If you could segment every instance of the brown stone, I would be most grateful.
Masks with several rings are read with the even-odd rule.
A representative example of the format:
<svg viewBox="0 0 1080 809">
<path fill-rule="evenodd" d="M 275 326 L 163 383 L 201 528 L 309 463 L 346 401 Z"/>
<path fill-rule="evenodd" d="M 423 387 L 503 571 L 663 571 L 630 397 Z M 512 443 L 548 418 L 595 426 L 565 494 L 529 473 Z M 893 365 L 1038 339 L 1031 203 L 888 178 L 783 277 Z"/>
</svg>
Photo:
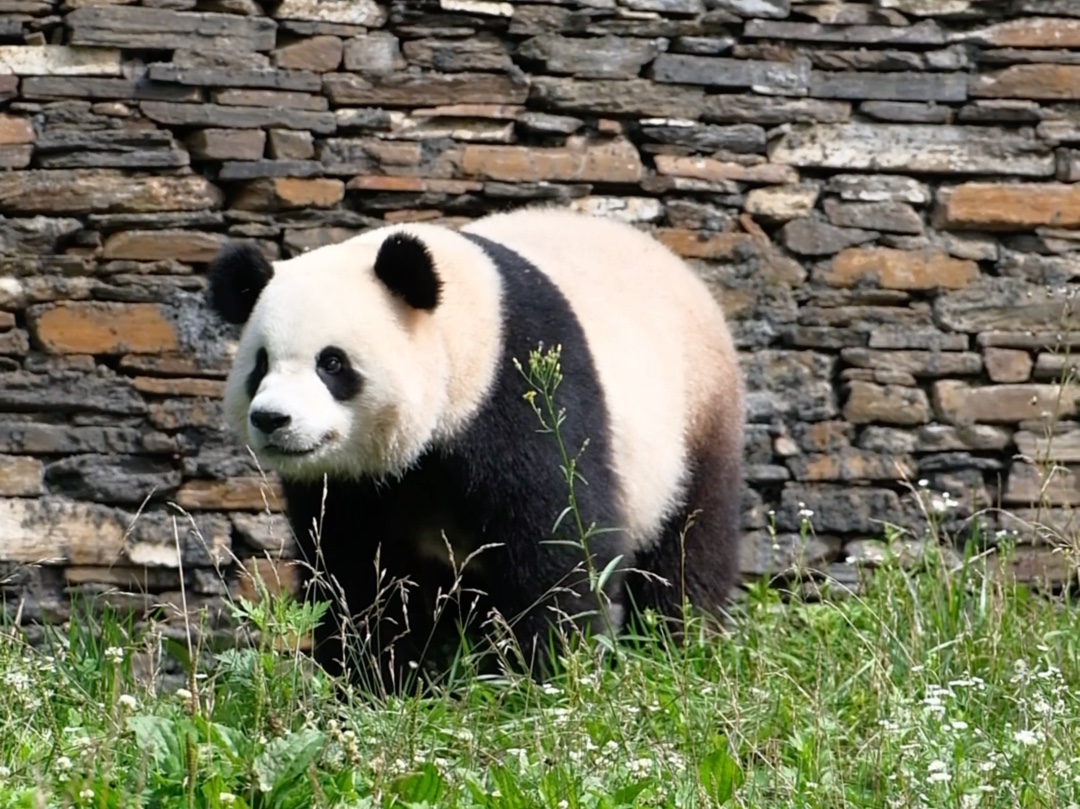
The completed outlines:
<svg viewBox="0 0 1080 809">
<path fill-rule="evenodd" d="M 94 47 L 112 47 L 156 50 L 222 48 L 240 52 L 268 50 L 274 47 L 276 27 L 274 21 L 263 17 L 246 17 L 238 15 L 202 12 L 196 13 L 157 8 L 117 7 L 102 5 L 79 8 L 66 15 L 64 22 L 70 33 L 69 44 Z"/>
<path fill-rule="evenodd" d="M 912 425 L 924 424 L 930 421 L 930 406 L 926 395 L 921 389 L 895 385 L 881 385 L 864 381 L 851 381 L 848 385 L 848 397 L 843 409 L 844 416 L 847 421 L 857 424 L 879 423 L 881 424 Z"/>
<path fill-rule="evenodd" d="M 183 508 L 190 510 L 224 510 L 259 511 L 283 511 L 284 497 L 279 485 L 270 480 L 259 477 L 230 478 L 226 481 L 191 480 L 187 482 L 177 491 L 175 502 Z"/>
<path fill-rule="evenodd" d="M 35 136 L 32 123 L 26 118 L 4 114 L 0 114 L 0 146 L 30 144 L 34 142 Z"/>
<path fill-rule="evenodd" d="M 1057 435 L 1048 436 L 1044 434 L 1024 430 L 1016 432 L 1013 437 L 1019 454 L 1032 463 L 1041 463 L 1049 461 L 1065 463 L 1080 463 L 1080 430 L 1075 430 Z"/>
<path fill-rule="evenodd" d="M 383 191 L 418 193 L 427 193 L 457 195 L 481 191 L 485 185 L 481 182 L 474 181 L 427 178 L 368 175 L 353 177 L 346 185 L 346 190 Z"/>
<path fill-rule="evenodd" d="M 528 86 L 506 75 L 477 73 L 444 74 L 428 73 L 418 75 L 399 73 L 382 76 L 361 76 L 348 73 L 329 73 L 324 76 L 324 92 L 335 106 L 381 106 L 398 107 L 431 106 L 459 103 L 482 103 L 523 104 L 528 94 Z"/>
<path fill-rule="evenodd" d="M 461 165 L 463 173 L 491 180 L 517 182 L 538 182 L 542 181 L 632 183 L 639 181 L 644 172 L 638 151 L 632 143 L 624 139 L 590 143 L 581 137 L 568 137 L 566 146 L 542 148 L 509 146 L 468 145 L 462 150 Z"/>
<path fill-rule="evenodd" d="M 1080 19 L 1074 19 L 1047 17 L 1032 17 L 1007 20 L 970 33 L 964 38 L 985 45 L 999 47 L 1063 49 L 1080 48 Z"/>
<path fill-rule="evenodd" d="M 941 380 L 934 383 L 933 394 L 935 411 L 941 421 L 954 424 L 984 423 L 989 424 L 1005 424 L 1044 419 L 1048 414 L 1064 419 L 1075 414 L 1080 396 L 1080 387 L 1071 385 L 1033 384 L 1003 384 L 983 386 L 972 386 L 957 380 Z"/>
<path fill-rule="evenodd" d="M 267 595 L 274 596 L 282 594 L 294 595 L 298 592 L 299 579 L 297 562 L 254 557 L 244 560 L 237 578 L 238 584 L 236 595 L 256 603 Z"/>
<path fill-rule="evenodd" d="M 336 36 L 312 36 L 275 50 L 274 55 L 275 66 L 284 69 L 294 69 L 322 73 L 336 70 L 342 60 L 343 48 L 342 40 Z"/>
<path fill-rule="evenodd" d="M 1001 71 L 975 76 L 969 89 L 971 97 L 1012 98 L 1046 100 L 1080 100 L 1080 65 L 1038 64 L 1023 64 L 1011 66 Z"/>
<path fill-rule="evenodd" d="M 941 189 L 938 194 L 936 216 L 938 226 L 946 228 L 1003 231 L 1031 229 L 1038 226 L 1050 226 L 1066 228 L 1080 228 L 1080 185 L 1051 183 L 966 183 L 962 185 Z"/>
<path fill-rule="evenodd" d="M 219 208 L 223 201 L 223 193 L 202 176 L 170 176 L 134 177 L 112 170 L 76 169 L 72 170 L 36 170 L 0 174 L 0 213 L 107 213 L 199 210 Z"/>
<path fill-rule="evenodd" d="M 670 228 L 662 228 L 655 231 L 656 238 L 667 247 L 684 258 L 716 259 L 733 259 L 741 252 L 754 247 L 755 243 L 753 237 L 745 233 L 730 233 L 708 234 L 693 230 Z"/>
<path fill-rule="evenodd" d="M 345 185 L 341 180 L 330 178 L 266 178 L 247 183 L 233 203 L 233 207 L 240 210 L 273 210 L 299 208 L 332 208 L 344 199 Z"/>
<path fill-rule="evenodd" d="M 1030 354 L 1026 351 L 1014 349 L 998 348 L 985 348 L 983 354 L 985 367 L 992 381 L 998 383 L 1016 383 L 1025 382 L 1030 378 L 1033 364 Z"/>
<path fill-rule="evenodd" d="M 268 134 L 268 153 L 271 158 L 277 160 L 307 160 L 313 158 L 315 154 L 314 140 L 311 132 L 282 129 L 271 129 Z"/>
<path fill-rule="evenodd" d="M 199 358 L 182 354 L 176 355 L 160 354 L 162 355 L 126 355 L 120 359 L 119 368 L 124 371 L 161 376 L 205 376 L 224 378 L 229 370 L 229 364 L 225 359 L 212 364 Z"/>
<path fill-rule="evenodd" d="M 843 481 L 898 480 L 915 477 L 918 472 L 918 465 L 912 457 L 905 455 L 891 455 L 848 447 L 827 453 L 797 456 L 788 460 L 787 464 L 795 479 L 801 481 Z"/>
<path fill-rule="evenodd" d="M 197 159 L 212 160 L 256 160 L 263 157 L 266 134 L 263 130 L 221 129 L 203 129 L 190 134 L 185 142 L 192 156 Z"/>
<path fill-rule="evenodd" d="M 0 331 L 10 329 L 14 327 L 16 323 L 15 317 L 13 313 L 4 311 L 0 311 Z"/>
<path fill-rule="evenodd" d="M 835 256 L 830 269 L 821 274 L 821 279 L 832 286 L 851 287 L 873 282 L 879 287 L 887 289 L 914 290 L 955 289 L 963 288 L 979 277 L 979 266 L 973 261 L 952 258 L 943 252 L 935 250 L 907 251 L 889 248 L 870 247 L 845 249 Z"/>
<path fill-rule="evenodd" d="M 746 196 L 744 207 L 748 213 L 774 221 L 784 221 L 809 216 L 814 208 L 820 193 L 820 187 L 810 184 L 798 185 L 792 184 L 753 189 Z"/>
<path fill-rule="evenodd" d="M 656 155 L 655 160 L 656 169 L 659 174 L 709 180 L 728 180 L 752 183 L 773 184 L 783 184 L 796 183 L 799 176 L 797 170 L 791 167 L 767 163 L 755 165 L 747 165 L 703 157 L 687 157 L 667 155 Z"/>
<path fill-rule="evenodd" d="M 174 260 L 191 263 L 206 263 L 211 261 L 224 244 L 224 237 L 219 234 L 184 230 L 146 230 L 142 231 L 122 231 L 107 237 L 101 254 L 107 259 L 126 259 L 140 261 Z"/>
<path fill-rule="evenodd" d="M 1032 506 L 1046 505 L 1053 506 L 1080 506 L 1080 467 L 1055 464 L 1052 468 L 1023 462 L 1015 462 L 1010 468 L 1003 499 L 1006 504 L 1018 504 Z"/>
<path fill-rule="evenodd" d="M 308 93 L 285 90 L 275 90 L 232 88 L 213 92 L 212 100 L 217 104 L 235 106 L 266 107 L 276 107 L 314 111 L 323 111 L 328 109 L 328 102 L 324 97 Z"/>
<path fill-rule="evenodd" d="M 187 427 L 218 428 L 222 423 L 223 419 L 220 407 L 217 402 L 200 399 L 180 399 L 151 404 L 149 408 L 149 419 L 151 424 L 162 430 L 174 430 Z"/>
<path fill-rule="evenodd" d="M 144 376 L 137 376 L 132 380 L 133 388 L 142 393 L 166 396 L 191 396 L 198 397 L 219 398 L 223 396 L 225 383 L 221 381 L 202 378 L 180 378 L 166 379 Z"/>
<path fill-rule="evenodd" d="M 176 331 L 160 306 L 154 304 L 132 303 L 67 302 L 32 306 L 28 311 L 30 327 L 36 343 L 49 353 L 92 354 L 156 353 L 176 350 L 180 346 Z"/>
<path fill-rule="evenodd" d="M 0 145 L 0 168 L 9 169 L 23 169 L 29 167 L 33 154 L 33 147 L 30 143 L 21 145 Z"/>
<path fill-rule="evenodd" d="M 44 465 L 40 460 L 26 456 L 0 455 L 0 497 L 36 497 L 43 494 L 43 475 Z"/>
</svg>

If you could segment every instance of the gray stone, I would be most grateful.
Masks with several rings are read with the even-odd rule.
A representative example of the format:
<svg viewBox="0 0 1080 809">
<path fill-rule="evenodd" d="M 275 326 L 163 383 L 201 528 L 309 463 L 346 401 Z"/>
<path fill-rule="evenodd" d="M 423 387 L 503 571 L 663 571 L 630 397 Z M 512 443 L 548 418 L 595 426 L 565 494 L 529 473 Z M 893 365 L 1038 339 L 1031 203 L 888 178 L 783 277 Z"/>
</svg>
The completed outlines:
<svg viewBox="0 0 1080 809">
<path fill-rule="evenodd" d="M 755 352 L 745 360 L 744 370 L 751 409 L 757 408 L 762 420 L 768 421 L 776 417 L 791 417 L 806 421 L 817 421 L 834 417 L 839 412 L 831 380 L 836 358 L 810 351 L 784 351 L 766 350 Z"/>
<path fill-rule="evenodd" d="M 1022 279 L 984 277 L 981 281 L 964 289 L 947 292 L 938 297 L 934 303 L 935 320 L 944 327 L 953 331 L 975 333 L 989 331 L 1033 332 L 1046 329 L 1052 323 L 1054 329 L 1066 332 L 1075 331 L 1080 325 L 1080 312 L 1071 302 L 1078 285 L 1058 289 L 1030 283 Z"/>
<path fill-rule="evenodd" d="M 766 144 L 765 130 L 760 126 L 749 124 L 741 124 L 729 126 L 702 124 L 687 120 L 657 119 L 646 119 L 641 121 L 641 133 L 648 140 L 685 147 L 694 151 L 707 153 L 722 150 L 737 153 L 764 153 Z"/>
<path fill-rule="evenodd" d="M 67 14 L 63 21 L 71 32 L 69 44 L 96 47 L 112 47 L 157 50 L 210 47 L 243 51 L 269 51 L 275 46 L 276 24 L 266 17 L 246 17 L 229 14 L 179 12 L 163 9 L 111 6 L 84 6 Z"/>
<path fill-rule="evenodd" d="M 807 217 L 793 220 L 783 226 L 779 233 L 781 242 L 790 250 L 801 255 L 814 256 L 822 256 L 835 254 L 848 247 L 874 240 L 879 235 L 875 232 L 851 228 L 841 228 L 816 219 Z"/>
<path fill-rule="evenodd" d="M 809 93 L 815 97 L 837 99 L 910 101 L 933 101 L 954 102 L 965 101 L 967 97 L 968 76 L 961 73 L 932 73 L 928 74 L 908 72 L 877 73 L 813 71 L 810 76 Z"/>
<path fill-rule="evenodd" d="M 548 134 L 557 134 L 568 135 L 574 133 L 584 125 L 584 121 L 576 117 L 529 111 L 525 111 L 519 114 L 515 121 L 516 125 L 527 131 Z"/>
<path fill-rule="evenodd" d="M 323 164 L 315 160 L 257 160 L 253 161 L 235 161 L 223 163 L 218 173 L 218 180 L 241 180 L 276 177 L 312 177 L 321 175 L 324 169 Z"/>
<path fill-rule="evenodd" d="M 815 532 L 856 533 L 879 535 L 883 530 L 882 523 L 887 521 L 897 525 L 903 525 L 905 515 L 897 493 L 889 489 L 860 486 L 845 486 L 837 484 L 800 484 L 786 485 L 781 496 L 781 505 L 777 512 L 777 528 L 786 531 L 799 531 L 803 518 L 799 513 L 805 509 L 814 512 L 809 518 Z"/>
<path fill-rule="evenodd" d="M 667 87 L 645 79 L 615 80 L 583 80 L 538 76 L 532 80 L 528 100 L 544 109 L 565 113 L 621 115 L 696 119 L 702 114 L 705 97 L 703 89 L 691 87 Z"/>
<path fill-rule="evenodd" d="M 366 35 L 350 39 L 345 42 L 343 50 L 344 66 L 346 70 L 375 75 L 386 75 L 406 68 L 406 62 L 401 52 L 400 40 L 389 32 L 376 31 Z M 433 64 L 425 65 L 440 70 L 447 70 L 446 66 Z"/>
<path fill-rule="evenodd" d="M 150 80 L 184 85 L 237 88 L 241 87 L 309 92 L 318 92 L 321 88 L 321 77 L 316 73 L 302 70 L 254 69 L 238 68 L 234 66 L 208 67 L 183 67 L 172 64 L 150 64 L 148 74 Z"/>
<path fill-rule="evenodd" d="M 102 503 L 140 505 L 146 498 L 161 499 L 173 493 L 181 482 L 181 474 L 170 461 L 151 458 L 144 456 L 76 455 L 50 463 L 45 468 L 45 480 L 54 493 L 60 493 L 76 499 L 91 500 Z"/>
<path fill-rule="evenodd" d="M 55 252 L 71 236 L 82 230 L 82 222 L 73 218 L 58 218 L 42 216 L 12 218 L 0 216 L 0 253 L 28 253 Z"/>
<path fill-rule="evenodd" d="M 548 34 L 538 36 L 521 43 L 518 48 L 518 56 L 530 61 L 542 64 L 546 72 L 572 75 L 582 78 L 607 79 L 630 78 L 638 77 L 643 67 L 651 62 L 664 51 L 667 41 L 613 37 L 571 38 Z"/>
<path fill-rule="evenodd" d="M 901 123 L 942 124 L 950 122 L 952 115 L 952 111 L 949 107 L 938 106 L 932 103 L 924 103 L 885 101 L 870 101 L 860 104 L 859 111 L 868 117 L 876 120 Z"/>
<path fill-rule="evenodd" d="M 783 19 L 789 16 L 791 9 L 790 0 L 709 0 L 709 7 L 730 12 L 742 17 L 776 19 Z"/>
<path fill-rule="evenodd" d="M 887 50 L 861 50 L 813 50 L 807 55 L 814 67 L 829 71 L 916 71 L 926 69 L 925 58 L 920 54 L 907 51 Z"/>
<path fill-rule="evenodd" d="M 171 168 L 188 166 L 190 162 L 188 154 L 175 140 L 170 132 L 152 129 L 119 129 L 100 131 L 53 131 L 39 137 L 35 145 L 38 166 L 46 169 L 69 168 Z"/>
<path fill-rule="evenodd" d="M 162 102 L 144 102 L 141 107 L 145 115 L 152 120 L 170 126 L 222 127 L 227 128 L 262 128 L 275 127 L 291 129 L 308 130 L 318 133 L 332 133 L 336 128 L 336 119 L 332 112 L 315 112 L 282 108 L 258 107 L 242 107 L 208 104 L 177 104 Z"/>
<path fill-rule="evenodd" d="M 730 51 L 736 40 L 730 36 L 717 36 L 707 37 L 683 36 L 675 39 L 668 48 L 669 52 L 699 55 L 719 55 Z"/>
<path fill-rule="evenodd" d="M 854 44 L 882 44 L 937 45 L 945 44 L 945 36 L 935 21 L 928 20 L 906 27 L 870 25 L 824 25 L 816 23 L 788 22 L 778 22 L 762 20 L 752 20 L 747 22 L 743 32 L 746 37 L 771 38 L 787 41 L 802 40 L 822 43 L 831 42 Z"/>
<path fill-rule="evenodd" d="M 126 379 L 99 374 L 94 376 L 70 374 L 33 374 L 22 372 L 0 373 L 0 412 L 25 412 L 98 413 L 122 415 L 139 415 L 146 412 L 146 404 Z"/>
<path fill-rule="evenodd" d="M 905 202 L 915 204 L 928 204 L 933 198 L 928 185 L 911 178 L 895 175 L 835 174 L 828 179 L 825 189 L 839 195 L 842 199 L 860 202 Z"/>
<path fill-rule="evenodd" d="M 783 95 L 806 95 L 810 81 L 809 63 L 805 61 L 786 63 L 744 59 L 735 59 L 677 54 L 662 54 L 653 62 L 652 71 L 653 78 L 659 82 L 729 88 L 753 88 L 760 93 Z"/>
<path fill-rule="evenodd" d="M 723 123 L 751 123 L 761 125 L 777 125 L 787 123 L 843 123 L 851 118 L 851 104 L 844 101 L 826 101 L 811 99 L 775 97 L 760 95 L 740 95 L 723 93 L 703 97 L 693 117 L 701 116 L 702 120 Z"/>
<path fill-rule="evenodd" d="M 140 100 L 170 101 L 184 103 L 201 101 L 198 89 L 177 85 L 155 82 L 143 77 L 131 78 L 103 78 L 38 76 L 22 79 L 20 97 L 26 100 L 48 100 L 73 98 L 86 99 Z"/>
<path fill-rule="evenodd" d="M 833 199 L 826 199 L 824 205 L 824 211 L 831 224 L 839 227 L 883 231 L 894 233 L 919 234 L 923 232 L 923 223 L 917 212 L 908 204 L 894 201 L 880 202 L 843 202 Z"/>
</svg>

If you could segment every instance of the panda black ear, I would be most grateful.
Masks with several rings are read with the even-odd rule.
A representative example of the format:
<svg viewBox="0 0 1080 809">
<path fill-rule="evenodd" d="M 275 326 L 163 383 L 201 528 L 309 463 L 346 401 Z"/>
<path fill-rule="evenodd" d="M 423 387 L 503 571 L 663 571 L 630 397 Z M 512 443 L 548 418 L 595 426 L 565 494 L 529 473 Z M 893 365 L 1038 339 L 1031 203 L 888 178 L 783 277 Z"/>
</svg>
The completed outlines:
<svg viewBox="0 0 1080 809">
<path fill-rule="evenodd" d="M 224 320 L 233 324 L 242 324 L 247 321 L 262 291 L 273 275 L 273 267 L 260 250 L 251 244 L 235 243 L 224 246 L 208 268 L 208 297 L 211 308 Z"/>
<path fill-rule="evenodd" d="M 398 232 L 393 234 L 383 241 L 375 261 L 374 270 L 376 277 L 395 295 L 402 298 L 411 308 L 432 311 L 439 305 L 442 283 L 435 270 L 434 261 L 428 248 L 420 239 L 410 234 Z"/>
</svg>

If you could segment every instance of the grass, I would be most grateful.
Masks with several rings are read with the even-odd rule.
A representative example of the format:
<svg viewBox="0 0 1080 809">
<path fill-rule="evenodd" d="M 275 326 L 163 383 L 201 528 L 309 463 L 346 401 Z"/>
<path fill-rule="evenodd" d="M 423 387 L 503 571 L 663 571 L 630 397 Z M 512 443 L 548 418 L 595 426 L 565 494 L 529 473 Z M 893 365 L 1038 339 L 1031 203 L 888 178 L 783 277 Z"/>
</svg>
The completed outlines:
<svg viewBox="0 0 1080 809">
<path fill-rule="evenodd" d="M 47 807 L 526 807 L 613 809 L 617 807 L 1074 807 L 1080 804 L 1080 615 L 1066 600 L 1043 597 L 1007 577 L 1008 566 L 946 554 L 932 541 L 916 563 L 889 555 L 854 590 L 823 586 L 815 603 L 788 597 L 765 581 L 752 584 L 734 609 L 725 638 L 691 630 L 680 643 L 658 641 L 661 630 L 612 645 L 598 638 L 565 653 L 559 674 L 543 685 L 510 672 L 486 678 L 460 673 L 446 691 L 422 696 L 361 696 L 328 678 L 291 645 L 310 631 L 316 612 L 279 595 L 231 604 L 242 622 L 256 630 L 252 643 L 213 653 L 189 633 L 189 645 L 175 649 L 155 625 L 136 628 L 111 609 L 91 608 L 32 648 L 14 628 L 0 630 L 0 809 Z M 155 674 L 168 651 L 189 664 L 185 688 L 164 689 Z M 532 398 L 544 428 L 556 431 L 562 416 L 543 393 Z M 562 451 L 571 504 L 560 519 L 573 520 L 574 459 Z M 589 570 L 589 582 L 598 587 L 606 572 Z M 586 539 L 596 527 L 575 523 Z"/>
</svg>

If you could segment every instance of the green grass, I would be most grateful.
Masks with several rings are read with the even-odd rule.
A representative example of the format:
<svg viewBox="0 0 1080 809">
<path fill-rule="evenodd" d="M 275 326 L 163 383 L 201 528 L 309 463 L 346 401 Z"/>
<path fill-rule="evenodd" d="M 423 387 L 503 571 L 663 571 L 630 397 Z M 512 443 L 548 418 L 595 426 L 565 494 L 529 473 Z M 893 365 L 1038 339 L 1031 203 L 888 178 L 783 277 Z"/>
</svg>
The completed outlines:
<svg viewBox="0 0 1080 809">
<path fill-rule="evenodd" d="M 728 637 L 710 642 L 696 636 L 679 648 L 643 641 L 621 644 L 615 666 L 596 643 L 567 658 L 565 672 L 545 686 L 514 676 L 485 681 L 463 677 L 454 696 L 382 699 L 336 696 L 331 684 L 299 654 L 274 651 L 270 640 L 288 630 L 302 630 L 310 617 L 288 601 L 270 600 L 247 606 L 250 620 L 264 629 L 261 643 L 221 654 L 212 670 L 191 678 L 188 693 L 158 693 L 151 678 L 136 676 L 132 662 L 160 649 L 160 636 L 132 634 L 115 615 L 55 635 L 55 644 L 31 649 L 10 631 L 0 641 L 0 807 L 75 806 L 280 807 L 409 806 L 492 807 L 745 806 L 749 807 L 936 806 L 1066 807 L 1080 802 L 1080 615 L 1065 604 L 983 574 L 976 563 L 950 573 L 933 554 L 918 573 L 888 562 L 867 580 L 863 594 L 829 597 L 816 604 L 782 601 L 773 589 L 756 585 L 735 612 Z"/>
</svg>

